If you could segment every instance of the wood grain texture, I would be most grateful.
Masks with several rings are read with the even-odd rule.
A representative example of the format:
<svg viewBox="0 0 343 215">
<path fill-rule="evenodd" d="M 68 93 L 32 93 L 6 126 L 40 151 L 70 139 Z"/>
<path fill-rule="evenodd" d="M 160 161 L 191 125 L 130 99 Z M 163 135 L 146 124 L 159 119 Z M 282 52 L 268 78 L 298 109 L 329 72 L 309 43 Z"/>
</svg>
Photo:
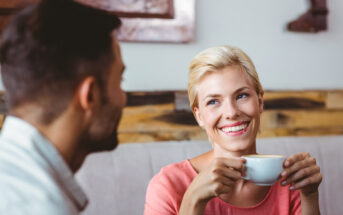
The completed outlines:
<svg viewBox="0 0 343 215">
<path fill-rule="evenodd" d="M 326 107 L 329 109 L 343 109 L 343 90 L 338 91 L 338 90 L 336 91 L 332 91 L 328 92 Z"/>
<path fill-rule="evenodd" d="M 267 91 L 264 96 L 265 108 L 261 116 L 261 125 L 258 137 L 299 136 L 343 135 L 343 90 L 329 91 L 322 91 Z M 168 91 L 164 92 L 128 92 L 128 104 L 123 111 L 123 116 L 119 126 L 119 139 L 121 143 L 144 142 L 149 142 L 171 140 L 207 140 L 206 132 L 198 126 L 193 114 L 188 107 L 188 100 L 186 96 L 186 91 Z M 2 124 L 6 111 L 5 107 L 3 94 L 0 93 L 0 123 Z"/>
<path fill-rule="evenodd" d="M 297 136 L 305 136 L 334 135 L 343 134 L 343 108 L 341 104 L 343 96 L 343 91 L 338 90 L 336 91 L 266 91 L 264 97 L 265 108 L 261 118 L 261 125 L 258 137 Z M 164 100 L 161 104 L 148 102 L 148 106 L 141 103 L 137 106 L 133 106 L 134 101 L 129 101 L 131 105 L 125 108 L 122 120 L 119 129 L 119 138 L 121 143 L 132 142 L 147 142 L 169 140 L 207 140 L 206 133 L 198 126 L 190 109 L 188 104 L 187 93 L 184 91 L 176 91 L 174 97 L 175 101 L 170 103 Z M 140 101 L 144 101 L 144 93 L 140 92 Z M 163 92 L 159 92 L 156 98 L 163 97 Z M 169 91 L 166 95 L 171 98 Z M 148 98 L 150 93 L 146 92 Z"/>
</svg>

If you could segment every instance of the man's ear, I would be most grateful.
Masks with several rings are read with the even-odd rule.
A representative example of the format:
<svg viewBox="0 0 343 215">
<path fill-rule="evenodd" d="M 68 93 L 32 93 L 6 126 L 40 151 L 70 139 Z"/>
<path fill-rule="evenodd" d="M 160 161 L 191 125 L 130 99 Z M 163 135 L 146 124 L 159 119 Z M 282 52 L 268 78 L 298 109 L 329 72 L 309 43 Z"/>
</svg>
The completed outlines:
<svg viewBox="0 0 343 215">
<path fill-rule="evenodd" d="M 260 113 L 262 113 L 264 108 L 264 102 L 263 97 L 264 93 L 262 90 L 262 92 L 258 94 L 259 108 Z"/>
<path fill-rule="evenodd" d="M 195 117 L 195 118 L 201 128 L 202 126 L 203 128 L 204 124 L 202 118 L 202 117 L 198 108 L 196 107 L 193 108 L 193 113 Z"/>
<path fill-rule="evenodd" d="M 77 99 L 82 109 L 86 111 L 87 110 L 93 110 L 99 100 L 100 92 L 99 93 L 99 88 L 96 82 L 95 81 L 94 77 L 86 77 L 79 85 L 79 89 L 77 93 Z"/>
</svg>

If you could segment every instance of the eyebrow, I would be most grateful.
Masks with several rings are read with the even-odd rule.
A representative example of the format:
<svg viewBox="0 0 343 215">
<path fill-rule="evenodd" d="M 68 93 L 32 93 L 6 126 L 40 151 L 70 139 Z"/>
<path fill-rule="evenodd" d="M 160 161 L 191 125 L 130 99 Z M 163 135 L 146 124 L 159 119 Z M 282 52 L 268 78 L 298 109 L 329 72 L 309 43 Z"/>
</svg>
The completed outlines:
<svg viewBox="0 0 343 215">
<path fill-rule="evenodd" d="M 204 101 L 209 98 L 216 98 L 221 97 L 221 94 L 210 94 L 206 96 L 203 100 Z M 250 90 L 252 89 L 246 86 L 240 88 L 236 90 L 235 90 L 234 94 L 235 94 L 242 91 L 246 90 Z"/>
<path fill-rule="evenodd" d="M 210 94 L 206 96 L 203 100 L 203 101 L 207 99 L 208 98 L 216 98 L 222 96 L 219 94 Z"/>
<path fill-rule="evenodd" d="M 243 86 L 245 87 L 242 87 L 236 90 L 235 93 L 240 92 L 246 90 L 251 90 L 251 88 L 249 87 Z"/>
</svg>

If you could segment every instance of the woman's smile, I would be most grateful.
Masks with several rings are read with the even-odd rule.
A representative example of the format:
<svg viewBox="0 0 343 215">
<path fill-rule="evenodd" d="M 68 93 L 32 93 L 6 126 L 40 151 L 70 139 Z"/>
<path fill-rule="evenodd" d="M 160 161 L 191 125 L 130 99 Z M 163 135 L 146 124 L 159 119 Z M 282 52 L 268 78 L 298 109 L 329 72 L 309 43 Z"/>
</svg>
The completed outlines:
<svg viewBox="0 0 343 215">
<path fill-rule="evenodd" d="M 246 121 L 242 122 L 239 122 L 229 125 L 224 126 L 219 129 L 227 135 L 232 136 L 238 136 L 244 134 L 248 130 L 249 122 L 251 121 Z"/>
<path fill-rule="evenodd" d="M 200 126 L 204 128 L 212 143 L 220 147 L 215 148 L 229 152 L 248 152 L 255 150 L 255 141 L 260 122 L 260 115 L 263 109 L 263 104 L 262 95 L 257 93 L 253 84 L 245 72 L 240 67 L 234 66 L 229 66 L 204 76 L 198 86 L 198 97 L 199 105 L 194 110 L 195 115 Z"/>
</svg>

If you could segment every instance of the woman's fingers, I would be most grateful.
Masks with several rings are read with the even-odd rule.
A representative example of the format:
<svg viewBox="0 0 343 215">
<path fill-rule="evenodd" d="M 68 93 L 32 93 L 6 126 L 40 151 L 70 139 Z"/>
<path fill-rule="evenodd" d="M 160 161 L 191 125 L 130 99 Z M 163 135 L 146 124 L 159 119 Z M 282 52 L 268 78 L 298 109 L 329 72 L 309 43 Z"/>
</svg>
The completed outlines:
<svg viewBox="0 0 343 215">
<path fill-rule="evenodd" d="M 220 183 L 214 183 L 213 185 L 212 183 L 213 196 L 218 196 L 222 194 L 229 193 L 231 190 L 232 192 L 232 185 L 228 185 Z"/>
<path fill-rule="evenodd" d="M 208 177 L 209 181 L 208 181 L 212 195 L 217 196 L 223 193 L 227 193 L 231 191 L 233 186 L 237 180 L 241 178 L 242 174 L 242 169 L 244 169 L 244 164 L 245 160 L 244 159 L 236 158 L 218 158 L 214 159 L 210 166 L 208 173 Z"/>
<path fill-rule="evenodd" d="M 226 177 L 219 175 L 215 177 L 214 177 L 211 179 L 212 183 L 212 184 L 217 185 L 219 186 L 220 184 L 224 186 L 232 186 L 236 183 L 235 182 L 234 180 L 228 180 Z"/>
<path fill-rule="evenodd" d="M 241 158 L 216 158 L 213 162 L 219 166 L 224 166 L 228 168 L 232 168 L 237 170 L 241 172 L 244 167 L 245 159 Z"/>
<path fill-rule="evenodd" d="M 237 179 L 241 178 L 241 170 L 244 166 L 244 159 L 236 158 L 216 158 L 196 176 L 188 188 L 186 192 L 191 196 L 190 198 L 196 199 L 200 201 L 207 201 L 218 195 L 225 193 L 230 193 Z"/>
<path fill-rule="evenodd" d="M 290 184 L 290 183 L 299 181 L 307 177 L 311 176 L 320 172 L 320 167 L 316 165 L 312 166 L 311 166 L 301 169 L 288 177 L 283 184 L 284 185 Z"/>
<path fill-rule="evenodd" d="M 303 160 L 312 156 L 309 153 L 305 152 L 303 153 L 299 153 L 291 156 L 285 160 L 284 165 L 286 168 L 301 160 Z"/>
<path fill-rule="evenodd" d="M 304 179 L 299 181 L 295 183 L 294 184 L 291 188 L 292 189 L 301 189 L 306 188 L 310 185 L 316 185 L 318 186 L 322 180 L 322 176 L 319 172 L 315 174 L 310 177 L 304 178 Z"/>
<path fill-rule="evenodd" d="M 291 157 L 286 160 L 285 163 L 286 168 L 282 171 L 281 176 L 286 177 L 287 177 L 297 172 L 301 169 L 314 165 L 316 165 L 316 159 L 312 157 L 310 157 L 308 153 L 302 153 Z"/>
<path fill-rule="evenodd" d="M 218 168 L 214 170 L 212 171 L 214 172 L 212 172 L 214 176 L 217 175 L 219 175 L 225 177 L 226 180 L 231 179 L 235 181 L 241 178 L 242 174 L 241 172 L 236 170 L 232 168 Z"/>
<path fill-rule="evenodd" d="M 292 184 L 289 189 L 299 189 L 304 195 L 310 194 L 318 191 L 318 187 L 322 180 L 322 175 L 320 172 L 320 167 L 316 163 L 316 159 L 312 157 L 309 153 L 300 153 L 290 157 L 285 161 L 284 166 L 285 168 L 281 174 L 285 179 L 281 184 L 285 186 L 285 185 Z"/>
<path fill-rule="evenodd" d="M 239 179 L 242 175 L 244 173 L 245 165 L 244 167 L 245 160 L 240 158 L 216 158 L 212 163 L 210 169 L 211 172 L 215 174 L 216 173 L 221 174 L 229 178 L 235 179 Z"/>
<path fill-rule="evenodd" d="M 209 187 L 209 192 L 213 194 L 209 194 L 213 197 L 214 196 L 219 196 L 220 194 L 227 193 L 231 191 L 234 184 L 235 184 L 235 180 L 233 180 L 221 174 L 219 174 L 219 170 L 217 173 L 213 174 L 210 175 L 210 180 L 208 185 Z"/>
</svg>

